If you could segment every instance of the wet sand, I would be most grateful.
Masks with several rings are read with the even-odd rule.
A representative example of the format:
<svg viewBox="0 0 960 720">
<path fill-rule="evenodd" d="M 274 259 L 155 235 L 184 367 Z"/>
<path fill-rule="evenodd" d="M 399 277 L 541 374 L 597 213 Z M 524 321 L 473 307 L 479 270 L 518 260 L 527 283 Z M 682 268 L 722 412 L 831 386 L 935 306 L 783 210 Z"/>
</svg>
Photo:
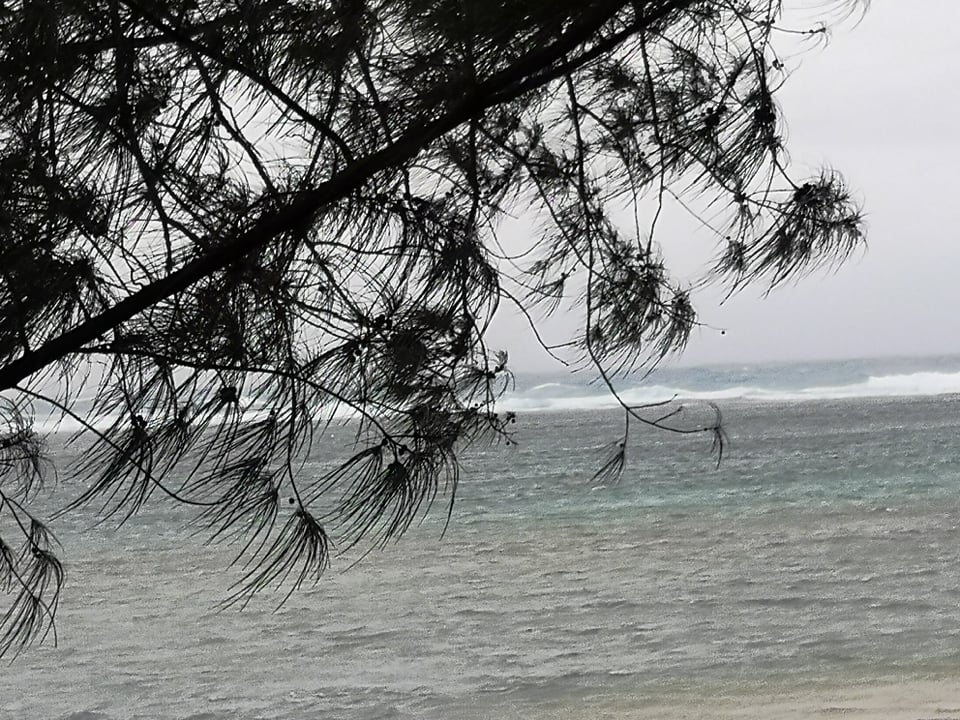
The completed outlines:
<svg viewBox="0 0 960 720">
<path fill-rule="evenodd" d="M 909 681 L 890 681 L 836 688 L 805 689 L 800 691 L 765 694 L 752 692 L 715 698 L 696 707 L 651 707 L 635 717 L 673 720 L 684 718 L 696 718 L 718 720 L 744 720 L 751 719 L 776 720 L 804 720 L 810 718 L 840 718 L 847 720 L 960 720 L 960 677 L 948 679 Z"/>
<path fill-rule="evenodd" d="M 954 677 L 917 680 L 901 680 L 894 678 L 831 687 L 808 685 L 798 688 L 741 689 L 713 694 L 699 693 L 695 698 L 683 693 L 653 700 L 648 698 L 620 699 L 615 702 L 600 700 L 586 708 L 580 708 L 571 716 L 569 707 L 551 709 L 537 716 L 538 720 L 558 720 L 562 717 L 580 717 L 595 720 L 818 720 L 823 719 L 854 720 L 960 720 L 960 675 Z"/>
</svg>

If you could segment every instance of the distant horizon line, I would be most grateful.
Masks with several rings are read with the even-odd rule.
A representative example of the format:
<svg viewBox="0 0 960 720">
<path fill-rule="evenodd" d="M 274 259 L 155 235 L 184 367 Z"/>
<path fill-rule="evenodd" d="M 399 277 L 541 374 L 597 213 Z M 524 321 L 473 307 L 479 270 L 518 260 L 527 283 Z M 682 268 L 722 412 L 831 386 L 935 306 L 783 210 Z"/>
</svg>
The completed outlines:
<svg viewBox="0 0 960 720">
<path fill-rule="evenodd" d="M 960 350 L 951 352 L 923 353 L 885 353 L 873 355 L 845 356 L 825 356 L 790 358 L 774 358 L 755 360 L 729 360 L 684 362 L 681 356 L 672 361 L 668 359 L 660 363 L 654 368 L 653 373 L 660 369 L 671 370 L 687 370 L 736 367 L 741 366 L 782 366 L 804 364 L 819 364 L 874 361 L 912 361 L 957 359 L 960 363 Z M 535 369 L 528 368 L 512 370 L 514 375 L 537 375 L 559 373 L 581 374 L 596 370 L 589 366 L 567 366 L 557 363 L 552 366 Z M 620 378 L 643 374 L 649 371 L 639 365 L 637 370 L 621 373 L 614 373 Z"/>
</svg>

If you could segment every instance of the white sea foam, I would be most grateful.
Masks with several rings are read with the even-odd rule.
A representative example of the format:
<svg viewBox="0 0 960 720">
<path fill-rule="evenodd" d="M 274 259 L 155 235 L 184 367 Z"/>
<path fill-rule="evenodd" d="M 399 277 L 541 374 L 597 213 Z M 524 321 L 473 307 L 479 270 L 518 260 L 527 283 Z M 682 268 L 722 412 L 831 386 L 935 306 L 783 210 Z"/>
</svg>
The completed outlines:
<svg viewBox="0 0 960 720">
<path fill-rule="evenodd" d="M 936 396 L 960 393 L 960 372 L 921 371 L 912 373 L 869 376 L 863 381 L 845 384 L 812 384 L 806 387 L 767 387 L 747 381 L 724 386 L 722 378 L 714 378 L 715 388 L 695 389 L 678 384 L 640 384 L 622 389 L 620 396 L 625 402 L 635 405 L 660 403 L 674 399 L 690 401 L 722 401 L 737 400 L 761 402 L 788 402 L 866 398 Z M 604 387 L 597 385 L 579 385 L 560 382 L 544 382 L 525 389 L 521 388 L 505 395 L 497 404 L 500 410 L 523 411 L 593 410 L 618 407 L 618 402 Z M 33 427 L 42 431 L 74 432 L 83 428 L 76 419 L 56 413 L 38 413 Z M 114 424 L 116 416 L 97 416 L 86 419 L 98 430 L 106 430 Z M 249 401 L 244 407 L 243 417 L 246 421 L 261 419 L 265 412 Z M 335 420 L 346 420 L 356 416 L 356 412 L 344 406 L 331 410 Z"/>
<path fill-rule="evenodd" d="M 122 416 L 115 414 L 101 414 L 87 415 L 81 410 L 75 416 L 57 411 L 46 411 L 40 410 L 32 420 L 33 429 L 42 433 L 61 433 L 70 434 L 89 429 L 99 432 L 104 432 L 114 427 Z M 241 420 L 246 423 L 261 421 L 267 418 L 269 409 L 248 398 L 242 398 L 240 403 L 241 411 Z M 330 408 L 324 408 L 326 415 L 318 415 L 318 419 L 338 421 L 350 420 L 356 417 L 357 413 L 354 409 L 341 405 Z M 212 415 L 209 423 L 210 427 L 215 427 L 227 418 L 223 411 Z M 90 399 L 82 399 L 79 404 L 89 407 Z"/>
<path fill-rule="evenodd" d="M 625 388 L 620 394 L 623 400 L 631 404 L 659 403 L 673 399 L 706 401 L 741 400 L 780 402 L 865 398 L 928 396 L 960 394 L 960 373 L 928 372 L 871 376 L 861 382 L 839 385 L 820 385 L 792 388 L 774 388 L 746 385 L 739 385 L 703 390 L 654 384 Z M 618 407 L 618 403 L 610 394 L 597 388 L 574 387 L 555 383 L 540 384 L 530 390 L 513 392 L 504 397 L 500 404 L 503 409 L 516 411 L 594 409 Z"/>
</svg>

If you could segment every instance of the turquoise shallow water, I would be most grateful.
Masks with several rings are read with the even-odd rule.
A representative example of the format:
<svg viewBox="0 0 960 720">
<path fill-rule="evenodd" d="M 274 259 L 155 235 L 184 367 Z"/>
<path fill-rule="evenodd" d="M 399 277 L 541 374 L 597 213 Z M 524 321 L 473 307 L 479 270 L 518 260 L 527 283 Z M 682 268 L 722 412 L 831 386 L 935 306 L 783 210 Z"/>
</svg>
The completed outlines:
<svg viewBox="0 0 960 720">
<path fill-rule="evenodd" d="M 519 445 L 470 452 L 449 529 L 442 540 L 443 508 L 402 540 L 347 571 L 353 557 L 338 558 L 322 585 L 297 594 L 277 613 L 274 597 L 264 596 L 242 613 L 214 611 L 237 573 L 228 569 L 230 549 L 205 546 L 181 528 L 190 515 L 159 501 L 121 529 L 90 528 L 91 516 L 73 515 L 55 525 L 64 546 L 69 580 L 59 620 L 60 644 L 31 650 L 0 674 L 0 718 L 519 718 L 536 718 L 545 708 L 575 718 L 596 704 L 633 709 L 662 697 L 693 697 L 718 688 L 960 674 L 960 396 L 941 395 L 759 401 L 734 397 L 721 402 L 731 439 L 726 458 L 716 470 L 707 439 L 639 432 L 632 440 L 628 467 L 619 484 L 591 484 L 599 448 L 619 433 L 619 413 L 609 410 L 525 411 L 518 420 Z M 318 445 L 314 468 L 342 449 L 346 434 L 337 430 Z M 780 382 L 783 393 L 829 384 L 827 370 L 802 382 Z M 946 378 L 953 369 L 893 368 L 886 377 L 932 372 Z M 536 381 L 520 387 L 517 397 L 545 396 Z M 77 491 L 66 482 L 48 502 L 53 504 Z M 868 382 L 855 372 L 832 387 Z M 716 379 L 709 392 L 735 386 Z M 693 384 L 692 371 L 671 382 Z"/>
</svg>

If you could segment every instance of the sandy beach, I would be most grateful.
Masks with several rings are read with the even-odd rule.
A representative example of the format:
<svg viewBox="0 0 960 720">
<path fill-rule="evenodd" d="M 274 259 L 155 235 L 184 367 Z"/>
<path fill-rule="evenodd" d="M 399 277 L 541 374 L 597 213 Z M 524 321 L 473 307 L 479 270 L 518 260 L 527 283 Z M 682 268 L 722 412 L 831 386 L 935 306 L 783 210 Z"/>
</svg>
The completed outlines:
<svg viewBox="0 0 960 720">
<path fill-rule="evenodd" d="M 804 720 L 826 718 L 836 718 L 844 720 L 960 720 L 960 676 L 956 677 L 916 680 L 899 680 L 895 678 L 833 687 L 807 686 L 800 688 L 764 689 L 752 688 L 692 698 L 684 694 L 654 700 L 635 698 L 631 702 L 618 701 L 614 703 L 599 701 L 591 707 L 579 709 L 578 716 L 595 720 Z M 542 715 L 542 720 L 570 717 L 571 707 L 551 709 Z"/>
</svg>

